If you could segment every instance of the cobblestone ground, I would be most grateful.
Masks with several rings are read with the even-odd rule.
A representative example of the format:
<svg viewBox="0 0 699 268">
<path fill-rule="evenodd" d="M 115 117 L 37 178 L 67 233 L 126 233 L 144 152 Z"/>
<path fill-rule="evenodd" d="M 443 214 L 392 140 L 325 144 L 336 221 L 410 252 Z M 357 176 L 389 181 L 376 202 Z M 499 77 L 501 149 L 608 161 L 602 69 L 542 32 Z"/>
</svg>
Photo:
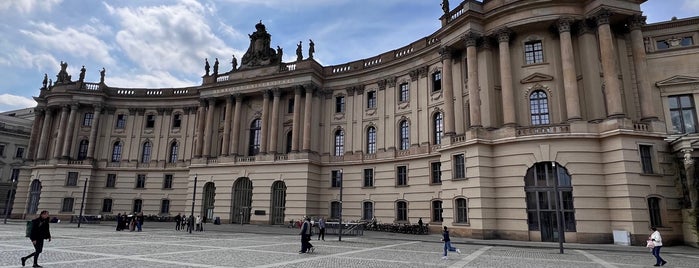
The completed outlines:
<svg viewBox="0 0 699 268">
<path fill-rule="evenodd" d="M 558 249 L 458 244 L 462 254 L 450 252 L 448 260 L 441 259 L 442 244 L 437 242 L 385 239 L 367 236 L 361 237 L 344 237 L 340 243 L 335 236 L 329 236 L 326 241 L 312 241 L 317 250 L 311 254 L 297 254 L 300 247 L 299 236 L 290 231 L 285 234 L 263 233 L 238 233 L 227 231 L 210 230 L 190 234 L 165 228 L 147 228 L 142 232 L 116 232 L 110 225 L 84 225 L 79 229 L 73 224 L 53 224 L 52 229 L 53 241 L 46 244 L 38 262 L 45 267 L 249 267 L 402 267 L 604 267 L 648 267 L 655 263 L 650 253 L 640 252 L 606 251 L 591 249 L 566 250 L 566 254 L 558 254 Z M 13 222 L 6 225 L 0 225 L 0 267 L 20 267 L 20 257 L 33 252 L 32 244 L 24 236 L 23 222 Z M 699 254 L 670 253 L 663 255 L 670 263 L 665 267 L 699 267 Z"/>
</svg>

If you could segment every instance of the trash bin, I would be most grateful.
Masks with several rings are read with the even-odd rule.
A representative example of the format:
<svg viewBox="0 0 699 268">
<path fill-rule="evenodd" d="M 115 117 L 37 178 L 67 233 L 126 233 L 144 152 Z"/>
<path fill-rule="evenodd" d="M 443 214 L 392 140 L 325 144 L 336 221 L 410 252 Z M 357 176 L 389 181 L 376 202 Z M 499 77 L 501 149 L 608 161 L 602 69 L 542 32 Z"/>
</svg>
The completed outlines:
<svg viewBox="0 0 699 268">
<path fill-rule="evenodd" d="M 215 225 L 220 225 L 221 223 L 220 217 L 215 217 L 214 222 Z"/>
</svg>

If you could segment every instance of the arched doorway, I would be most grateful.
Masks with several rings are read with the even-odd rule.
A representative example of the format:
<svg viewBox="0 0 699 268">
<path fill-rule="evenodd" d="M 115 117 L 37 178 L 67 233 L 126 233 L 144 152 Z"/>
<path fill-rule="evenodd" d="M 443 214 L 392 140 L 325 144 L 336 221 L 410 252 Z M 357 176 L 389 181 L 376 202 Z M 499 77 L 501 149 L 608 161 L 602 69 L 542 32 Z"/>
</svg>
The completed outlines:
<svg viewBox="0 0 699 268">
<path fill-rule="evenodd" d="M 231 223 L 250 223 L 250 215 L 252 199 L 252 191 L 253 187 L 252 182 L 248 177 L 242 177 L 237 179 L 233 186 L 233 192 L 231 212 Z"/>
<path fill-rule="evenodd" d="M 576 232 L 576 226 L 573 202 L 571 178 L 566 168 L 555 162 L 540 162 L 529 168 L 525 177 L 525 185 L 528 225 L 530 231 L 541 231 L 541 241 L 546 242 L 553 242 L 558 241 L 559 234 L 556 215 L 557 207 L 555 186 L 558 188 L 558 204 L 560 204 L 562 215 L 562 228 L 567 232 Z"/>
<path fill-rule="evenodd" d="M 33 215 L 37 214 L 41 191 L 42 185 L 41 187 L 41 183 L 38 179 L 34 179 L 36 180 L 33 180 L 30 186 L 30 190 L 28 203 L 27 208 L 27 214 L 32 215 Z"/>
<path fill-rule="evenodd" d="M 207 182 L 204 186 L 203 194 L 202 209 L 201 213 L 204 218 L 210 221 L 213 219 L 213 214 L 215 199 L 215 184 L 212 182 Z"/>
<path fill-rule="evenodd" d="M 271 209 L 270 207 L 271 215 L 271 224 L 276 225 L 284 225 L 285 218 L 286 189 L 287 187 L 283 181 L 277 181 L 272 184 L 271 191 Z"/>
</svg>

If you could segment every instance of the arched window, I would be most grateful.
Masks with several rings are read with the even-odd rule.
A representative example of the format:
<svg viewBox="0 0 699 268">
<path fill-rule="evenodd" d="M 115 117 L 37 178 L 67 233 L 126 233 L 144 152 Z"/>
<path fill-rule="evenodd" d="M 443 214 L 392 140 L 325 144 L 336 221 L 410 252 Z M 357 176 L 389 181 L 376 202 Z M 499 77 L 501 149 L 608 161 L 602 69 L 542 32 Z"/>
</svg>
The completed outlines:
<svg viewBox="0 0 699 268">
<path fill-rule="evenodd" d="M 549 115 L 548 101 L 546 93 L 542 90 L 537 90 L 532 92 L 530 96 L 530 103 L 531 121 L 532 125 L 546 125 L 550 124 Z"/>
<path fill-rule="evenodd" d="M 404 120 L 400 122 L 400 134 L 399 138 L 400 144 L 399 149 L 402 150 L 406 150 L 408 149 L 410 145 L 409 136 L 409 125 L 407 120 Z"/>
<path fill-rule="evenodd" d="M 433 200 L 432 203 L 432 222 L 441 222 L 443 221 L 443 217 L 442 212 L 443 212 L 442 205 L 442 201 L 440 200 Z"/>
<path fill-rule="evenodd" d="M 372 126 L 371 126 L 367 128 L 367 154 L 375 154 L 376 152 L 376 128 Z"/>
<path fill-rule="evenodd" d="M 148 141 L 143 144 L 142 152 L 141 163 L 149 163 L 151 158 L 152 146 L 151 142 Z"/>
<path fill-rule="evenodd" d="M 169 155 L 168 159 L 169 163 L 176 163 L 178 158 L 178 145 L 177 141 L 173 141 L 170 146 Z"/>
<path fill-rule="evenodd" d="M 112 153 L 111 162 L 118 162 L 121 160 L 122 148 L 121 142 L 117 141 L 113 144 Z"/>
<path fill-rule="evenodd" d="M 335 131 L 335 156 L 340 156 L 344 155 L 344 132 L 342 129 L 338 129 L 340 130 Z"/>
<path fill-rule="evenodd" d="M 249 156 L 253 156 L 258 154 L 260 149 L 260 143 L 261 137 L 260 139 L 261 127 L 261 120 L 259 119 L 255 119 L 251 124 L 250 128 L 249 145 L 249 150 L 248 154 Z"/>
<path fill-rule="evenodd" d="M 459 198 L 455 199 L 455 223 L 468 223 L 468 222 L 467 199 L 463 198 Z"/>
<path fill-rule="evenodd" d="M 443 116 L 441 112 L 435 113 L 435 114 L 433 118 L 433 123 L 434 135 L 433 140 L 434 144 L 441 144 L 441 138 L 444 134 L 443 125 Z"/>
<path fill-rule="evenodd" d="M 78 151 L 77 160 L 83 160 L 87 158 L 87 154 L 89 142 L 88 140 L 82 140 L 79 145 Z"/>
<path fill-rule="evenodd" d="M 407 213 L 407 202 L 405 201 L 397 201 L 396 204 L 396 221 L 399 222 L 403 221 L 407 221 L 408 218 Z"/>
<path fill-rule="evenodd" d="M 662 221 L 660 207 L 660 198 L 656 197 L 651 197 L 647 199 L 648 205 L 650 220 L 650 225 L 653 227 L 658 227 L 662 226 Z"/>
</svg>

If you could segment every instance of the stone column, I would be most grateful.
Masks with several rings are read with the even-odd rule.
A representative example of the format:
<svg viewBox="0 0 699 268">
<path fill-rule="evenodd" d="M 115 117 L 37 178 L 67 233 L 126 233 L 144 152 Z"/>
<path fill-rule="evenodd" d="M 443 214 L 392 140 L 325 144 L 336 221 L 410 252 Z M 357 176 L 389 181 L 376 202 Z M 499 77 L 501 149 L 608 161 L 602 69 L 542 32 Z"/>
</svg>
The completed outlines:
<svg viewBox="0 0 699 268">
<path fill-rule="evenodd" d="M 63 141 L 65 133 L 65 129 L 67 122 L 69 107 L 68 105 L 65 105 L 61 107 L 61 112 L 59 120 L 58 131 L 58 132 L 57 136 L 55 140 L 55 144 L 53 154 L 53 158 L 58 158 L 61 156 L 62 150 Z"/>
<path fill-rule="evenodd" d="M 44 112 L 45 114 L 42 125 L 37 154 L 37 160 L 45 160 L 48 153 L 47 151 L 48 143 L 49 136 L 52 131 L 50 128 L 53 117 L 52 111 L 49 107 Z"/>
<path fill-rule="evenodd" d="M 452 74 L 452 53 L 451 49 L 447 47 L 443 47 L 440 51 L 442 64 L 442 80 L 444 96 L 444 105 L 445 109 L 444 116 L 444 136 L 451 136 L 455 135 L 455 124 L 454 101 L 453 85 Z"/>
<path fill-rule="evenodd" d="M 616 67 L 616 54 L 614 46 L 614 40 L 609 23 L 609 18 L 611 14 L 610 10 L 603 9 L 597 13 L 595 18 L 597 21 L 602 65 L 605 87 L 604 85 L 605 98 L 607 106 L 607 117 L 624 117 L 620 84 Z"/>
<path fill-rule="evenodd" d="M 468 33 L 463 37 L 467 48 L 467 66 L 468 74 L 467 72 L 468 81 L 467 83 L 469 95 L 469 109 L 471 125 L 470 127 L 473 128 L 482 127 L 480 103 L 480 94 L 478 78 L 477 41 L 479 37 L 476 33 Z"/>
<path fill-rule="evenodd" d="M 92 124 L 89 138 L 88 145 L 87 159 L 93 159 L 94 157 L 94 153 L 96 146 L 96 141 L 99 125 L 100 116 L 102 111 L 102 107 L 98 105 L 94 107 L 94 116 Z"/>
<path fill-rule="evenodd" d="M 215 98 L 208 98 L 208 104 L 206 120 L 205 127 L 204 140 L 203 157 L 211 157 L 212 134 L 213 135 L 212 127 L 213 129 L 213 118 L 215 106 Z"/>
<path fill-rule="evenodd" d="M 232 110 L 232 96 L 228 96 L 227 98 L 226 96 L 224 125 L 223 134 L 223 142 L 221 151 L 221 155 L 226 156 L 230 155 L 229 154 L 230 146 L 230 134 Z"/>
<path fill-rule="evenodd" d="M 266 154 L 268 150 L 267 145 L 269 129 L 269 99 L 272 93 L 268 90 L 263 90 L 263 102 L 262 113 L 261 124 L 260 147 L 260 153 Z"/>
<path fill-rule="evenodd" d="M 561 52 L 562 65 L 567 117 L 568 122 L 582 120 L 579 102 L 579 95 L 577 83 L 577 73 L 575 67 L 575 60 L 570 30 L 571 26 L 574 21 L 570 18 L 561 18 L 557 24 L 559 32 Z"/>
<path fill-rule="evenodd" d="M 37 140 L 39 135 L 41 135 L 40 128 L 45 118 L 45 108 L 34 108 L 35 118 L 33 122 L 28 145 L 27 152 L 27 160 L 35 160 L 35 153 L 37 146 Z"/>
<path fill-rule="evenodd" d="M 630 18 L 629 24 L 632 47 L 632 51 L 638 89 L 641 108 L 641 120 L 657 120 L 658 116 L 654 107 L 653 101 L 652 90 L 648 78 L 648 74 L 646 58 L 646 53 L 641 28 L 645 24 L 646 16 L 635 15 Z"/>
<path fill-rule="evenodd" d="M 270 154 L 277 154 L 277 139 L 278 135 L 279 113 L 279 107 L 281 91 L 277 88 L 272 90 L 273 94 L 273 100 L 271 116 L 270 130 L 269 141 L 269 146 L 268 150 Z"/>
<path fill-rule="evenodd" d="M 205 104 L 205 100 L 200 100 L 200 104 L 197 112 L 197 116 L 196 120 L 197 124 L 197 142 L 196 147 L 195 158 L 199 158 L 202 157 L 203 148 L 204 142 L 204 132 L 206 121 Z"/>
<path fill-rule="evenodd" d="M 300 116 L 301 108 L 300 104 L 302 87 L 300 86 L 295 87 L 294 106 L 293 122 L 292 131 L 292 147 L 291 145 L 292 152 L 299 152 L 299 136 L 300 120 L 301 120 Z"/>
<path fill-rule="evenodd" d="M 72 146 L 72 138 L 74 133 L 73 131 L 75 128 L 75 122 L 77 115 L 78 106 L 77 104 L 73 104 L 72 106 L 71 104 L 71 110 L 67 126 L 66 127 L 66 133 L 64 139 L 62 151 L 62 154 L 63 158 L 70 158 L 70 150 Z"/>
<path fill-rule="evenodd" d="M 514 93 L 513 84 L 512 85 L 511 57 L 509 47 L 509 41 L 512 33 L 510 29 L 506 28 L 497 31 L 497 36 L 499 44 L 499 55 L 501 83 L 503 116 L 503 122 L 504 126 L 516 126 L 516 117 Z"/>
<path fill-rule="evenodd" d="M 303 142 L 302 151 L 305 152 L 310 152 L 311 146 L 311 137 L 312 115 L 312 103 L 313 97 L 314 85 L 307 85 L 306 88 L 305 93 L 304 122 Z"/>
<path fill-rule="evenodd" d="M 236 94 L 234 95 L 236 102 L 234 115 L 233 119 L 232 134 L 232 139 L 230 151 L 232 155 L 236 156 L 239 155 L 238 151 L 239 143 L 240 125 L 242 105 L 243 98 L 241 94 Z"/>
</svg>

